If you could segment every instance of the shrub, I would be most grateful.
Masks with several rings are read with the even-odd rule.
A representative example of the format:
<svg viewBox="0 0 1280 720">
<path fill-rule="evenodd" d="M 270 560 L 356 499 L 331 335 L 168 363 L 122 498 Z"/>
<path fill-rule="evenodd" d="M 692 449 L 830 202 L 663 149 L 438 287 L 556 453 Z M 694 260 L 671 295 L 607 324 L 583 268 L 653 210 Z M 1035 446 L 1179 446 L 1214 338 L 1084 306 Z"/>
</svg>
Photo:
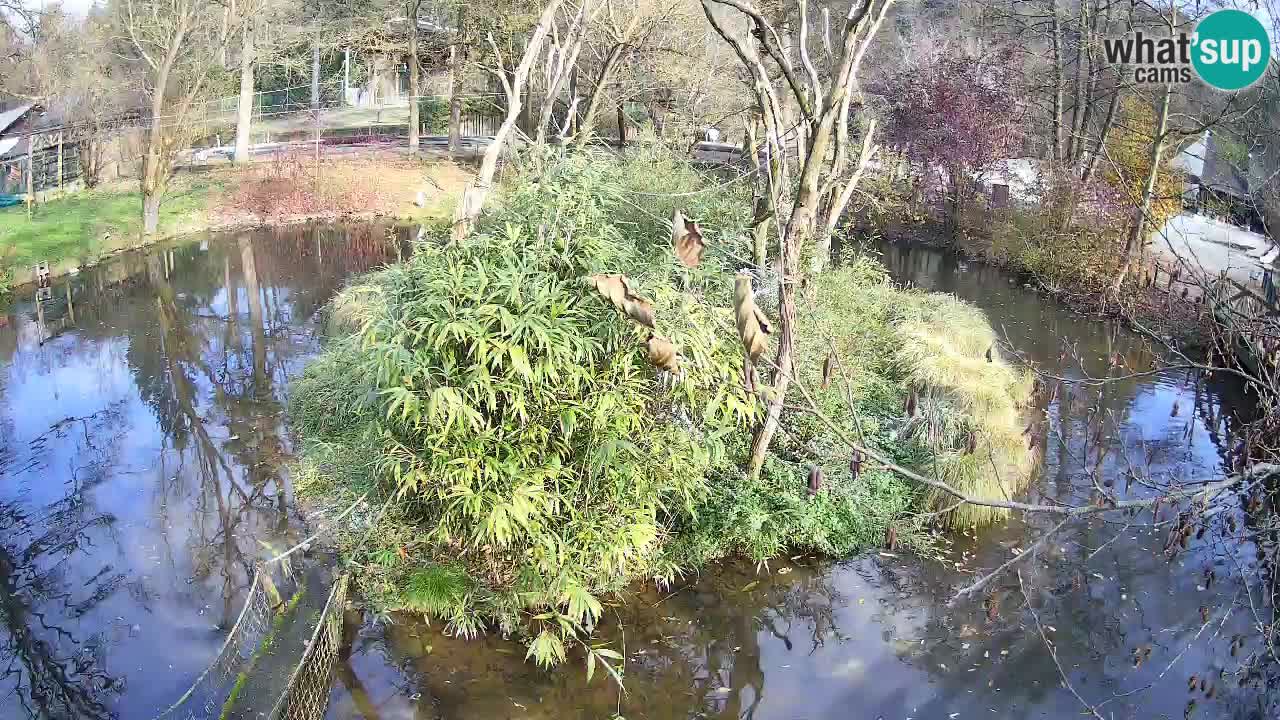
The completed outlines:
<svg viewBox="0 0 1280 720">
<path fill-rule="evenodd" d="M 379 606 L 417 610 L 444 620 L 451 632 L 472 636 L 488 623 L 528 641 L 530 655 L 545 665 L 563 660 L 569 642 L 582 641 L 600 617 L 602 596 L 645 578 L 667 579 L 715 559 L 739 553 L 760 562 L 790 550 L 839 556 L 883 543 L 891 526 L 904 546 L 925 552 L 934 545 L 928 519 L 913 512 L 931 499 L 919 487 L 870 463 L 854 478 L 844 435 L 852 435 L 905 465 L 924 469 L 955 462 L 954 481 L 974 493 L 1014 492 L 1018 479 L 1006 474 L 997 488 L 981 469 L 960 470 L 966 457 L 991 450 L 1011 467 L 1026 469 L 1025 455 L 1001 444 L 1007 429 L 1018 435 L 1015 402 L 1025 379 L 997 358 L 984 359 L 993 335 L 980 314 L 952 298 L 894 289 L 879 266 L 866 259 L 817 277 L 808 287 L 797 341 L 798 373 L 839 433 L 808 414 L 789 411 L 760 479 L 742 473 L 759 408 L 740 380 L 742 353 L 729 309 L 737 233 L 747 220 L 734 183 L 704 176 L 656 151 L 628 160 L 544 156 L 509 172 L 497 207 L 472 236 L 456 244 L 428 238 L 410 261 L 358 280 L 332 303 L 330 347 L 304 373 L 291 396 L 292 414 L 306 444 L 295 479 L 300 494 L 344 504 L 368 491 L 386 510 L 355 512 L 341 543 L 357 567 L 361 590 Z M 680 346 L 680 373 L 657 371 L 645 358 L 647 330 L 620 316 L 583 278 L 601 272 L 626 272 L 635 292 L 652 300 L 658 333 Z M 708 250 L 699 268 L 685 268 L 671 256 L 666 216 L 682 199 L 703 224 Z M 942 421 L 929 425 L 903 415 L 903 400 L 913 387 Z M 818 391 L 823 361 L 833 346 L 848 379 Z M 712 182 L 721 191 L 636 201 L 638 187 L 690 193 Z M 825 472 L 825 484 L 811 496 L 806 478 L 815 465 Z M 951 521 L 966 524 L 984 519 L 952 514 Z"/>
<path fill-rule="evenodd" d="M 690 511 L 706 495 L 706 471 L 724 458 L 722 437 L 754 420 L 757 406 L 737 381 L 741 358 L 735 343 L 715 330 L 729 320 L 727 311 L 710 308 L 674 288 L 666 262 L 644 262 L 607 218 L 612 196 L 600 190 L 598 164 L 575 158 L 558 164 L 539 177 L 555 179 L 556 193 L 548 194 L 528 179 L 512 184 L 500 212 L 461 244 L 423 244 L 409 262 L 380 272 L 345 293 L 336 303 L 335 322 L 358 328 L 352 340 L 339 341 L 303 375 L 292 400 L 300 429 L 319 453 L 354 454 L 347 446 L 373 441 L 379 450 L 371 475 L 379 490 L 399 496 L 405 515 L 418 529 L 417 572 L 404 571 L 396 604 L 444 615 L 458 632 L 475 632 L 481 620 L 495 620 L 505 632 L 525 632 L 540 663 L 563 657 L 564 643 L 599 620 L 599 595 L 664 571 L 655 564 L 670 535 L 674 508 Z M 634 288 L 653 301 L 658 333 L 681 347 L 681 373 L 660 373 L 645 360 L 647 331 L 620 316 L 584 280 L 595 272 L 631 272 Z M 463 599 L 447 588 L 468 588 Z M 454 570 L 431 570 L 448 562 Z"/>
</svg>

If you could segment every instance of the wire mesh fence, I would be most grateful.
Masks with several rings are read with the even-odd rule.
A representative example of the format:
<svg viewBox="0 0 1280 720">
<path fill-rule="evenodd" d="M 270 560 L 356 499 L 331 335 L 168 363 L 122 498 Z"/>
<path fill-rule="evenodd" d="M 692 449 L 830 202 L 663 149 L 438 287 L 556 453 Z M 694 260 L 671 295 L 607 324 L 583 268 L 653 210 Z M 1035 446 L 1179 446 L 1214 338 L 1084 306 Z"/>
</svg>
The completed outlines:
<svg viewBox="0 0 1280 720">
<path fill-rule="evenodd" d="M 244 608 L 215 659 L 183 696 L 157 716 L 154 720 L 210 720 L 243 714 L 246 701 L 251 707 L 272 708 L 268 713 L 255 713 L 266 720 L 319 720 L 324 717 L 328 704 L 332 671 L 342 643 L 342 613 L 346 602 L 348 579 L 344 574 L 334 581 L 323 609 L 299 620 L 314 628 L 295 665 L 289 670 L 288 681 L 278 696 L 253 698 L 241 696 L 241 690 L 251 685 L 251 674 L 264 670 L 254 663 L 266 647 L 265 643 L 278 625 L 279 612 L 283 610 L 268 572 L 260 567 L 252 580 Z"/>
<path fill-rule="evenodd" d="M 342 637 L 342 612 L 345 604 L 348 578 L 344 574 L 336 580 L 316 625 L 315 631 L 290 679 L 287 688 L 270 715 L 270 720 L 320 720 L 324 715 L 328 705 L 332 671 L 339 654 Z"/>
<path fill-rule="evenodd" d="M 259 570 L 254 576 L 242 611 L 229 633 L 213 663 L 198 677 L 189 690 L 172 705 L 157 716 L 156 720 L 201 720 L 219 717 L 223 706 L 240 677 L 269 631 L 274 613 Z"/>
</svg>

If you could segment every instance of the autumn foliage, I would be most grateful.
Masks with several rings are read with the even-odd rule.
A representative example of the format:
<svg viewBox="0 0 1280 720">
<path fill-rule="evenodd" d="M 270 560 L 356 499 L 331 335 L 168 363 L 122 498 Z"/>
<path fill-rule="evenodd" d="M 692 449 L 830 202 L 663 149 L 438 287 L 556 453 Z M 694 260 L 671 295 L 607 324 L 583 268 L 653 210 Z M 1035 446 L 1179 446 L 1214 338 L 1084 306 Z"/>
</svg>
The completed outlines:
<svg viewBox="0 0 1280 720">
<path fill-rule="evenodd" d="M 973 182 L 1000 160 L 1015 156 L 1021 144 L 1020 114 L 1014 78 L 1006 58 L 979 59 L 962 55 L 939 54 L 885 82 L 881 90 L 889 106 L 888 121 L 884 126 L 885 143 L 901 150 L 926 189 L 940 191 L 947 207 L 947 223 L 953 227 L 973 191 Z"/>
</svg>

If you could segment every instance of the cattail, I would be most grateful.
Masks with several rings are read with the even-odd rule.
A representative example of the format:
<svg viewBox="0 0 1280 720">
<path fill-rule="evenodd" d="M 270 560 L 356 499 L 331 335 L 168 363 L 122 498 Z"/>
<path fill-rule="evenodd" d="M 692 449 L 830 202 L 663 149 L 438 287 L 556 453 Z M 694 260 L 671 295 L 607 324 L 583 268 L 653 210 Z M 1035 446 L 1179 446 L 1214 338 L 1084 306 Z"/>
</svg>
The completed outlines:
<svg viewBox="0 0 1280 720">
<path fill-rule="evenodd" d="M 816 466 L 812 466 L 809 473 L 808 482 L 808 496 L 813 497 L 821 489 L 824 478 L 824 474 L 820 467 Z"/>
<path fill-rule="evenodd" d="M 854 450 L 849 465 L 852 480 L 857 480 L 859 476 L 865 459 L 863 453 L 857 450 Z"/>
</svg>

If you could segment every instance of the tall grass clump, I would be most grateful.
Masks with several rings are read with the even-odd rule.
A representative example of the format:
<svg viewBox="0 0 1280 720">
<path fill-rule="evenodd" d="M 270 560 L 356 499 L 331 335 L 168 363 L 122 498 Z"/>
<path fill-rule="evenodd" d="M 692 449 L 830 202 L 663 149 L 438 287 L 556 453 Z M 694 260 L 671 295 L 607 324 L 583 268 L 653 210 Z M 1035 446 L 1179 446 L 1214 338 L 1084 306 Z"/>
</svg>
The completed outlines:
<svg viewBox="0 0 1280 720">
<path fill-rule="evenodd" d="M 981 311 L 949 295 L 894 287 L 879 264 L 862 258 L 815 278 L 805 300 L 811 312 L 802 317 L 798 340 L 798 372 L 824 414 L 846 430 L 842 437 L 813 418 L 797 412 L 787 414 L 789 434 L 780 441 L 779 455 L 825 468 L 827 477 L 848 478 L 850 455 L 846 440 L 850 437 L 923 474 L 941 479 L 967 494 L 988 499 L 1007 499 L 1023 489 L 1031 476 L 1033 454 L 1028 450 L 1022 406 L 1031 391 L 1031 376 L 1001 359 L 994 332 Z M 872 474 L 864 484 L 883 490 L 881 505 L 897 508 L 900 515 L 881 518 L 876 529 L 884 529 L 912 507 L 932 513 L 952 506 L 954 498 L 932 490 L 926 491 L 899 478 L 881 480 Z M 920 519 L 946 526 L 987 525 L 1004 515 L 998 510 L 966 505 L 935 516 L 928 514 Z M 822 368 L 830 355 L 837 369 L 827 389 L 821 389 Z"/>
<path fill-rule="evenodd" d="M 918 396 L 916 412 L 906 429 L 926 442 L 933 456 L 930 466 L 934 476 L 967 495 L 990 500 L 1007 500 L 1025 488 L 1030 479 L 1034 458 L 1023 431 L 1027 423 L 1023 405 L 1031 393 L 1031 374 L 1007 364 L 1000 356 L 994 332 L 981 311 L 950 296 L 934 294 L 921 296 L 916 303 L 903 303 L 903 317 L 899 325 L 900 357 L 909 380 L 909 390 Z M 1006 511 L 967 503 L 943 515 L 948 525 L 970 527 L 990 524 L 1008 515 Z M 954 505 L 954 496 L 931 488 L 926 502 L 931 511 Z"/>
</svg>

